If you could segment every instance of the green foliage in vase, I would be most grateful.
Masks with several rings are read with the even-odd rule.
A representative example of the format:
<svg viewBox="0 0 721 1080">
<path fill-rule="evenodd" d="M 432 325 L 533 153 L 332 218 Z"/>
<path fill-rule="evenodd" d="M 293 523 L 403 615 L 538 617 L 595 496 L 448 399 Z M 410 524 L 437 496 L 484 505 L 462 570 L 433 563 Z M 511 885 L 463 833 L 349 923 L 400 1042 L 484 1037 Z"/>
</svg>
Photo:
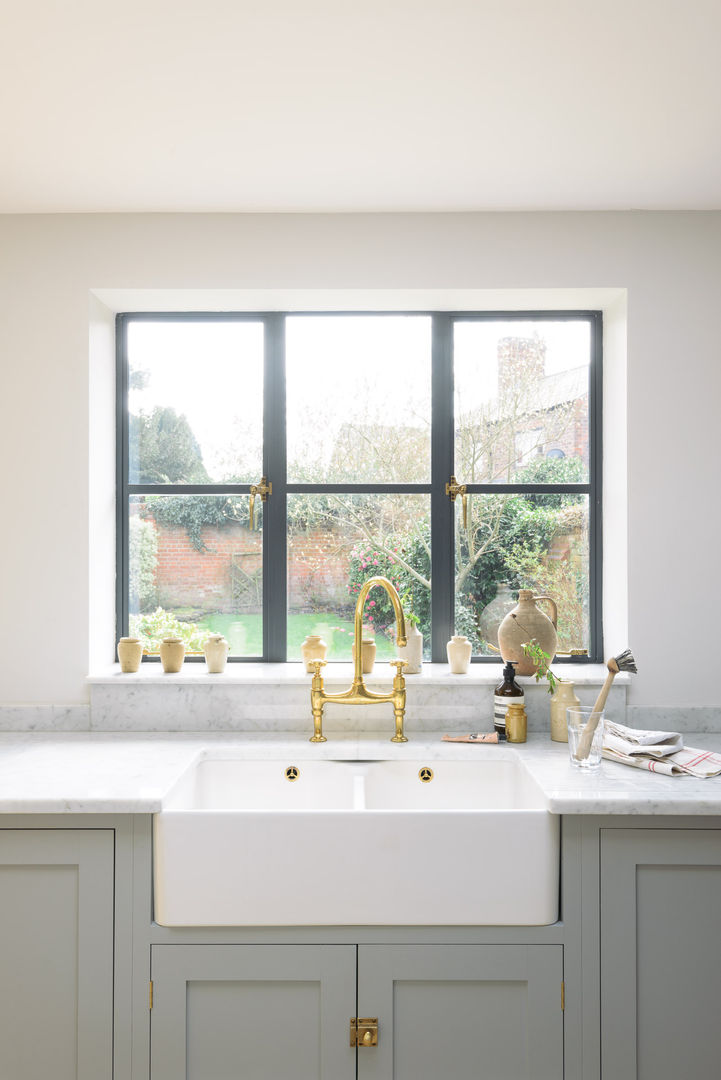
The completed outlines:
<svg viewBox="0 0 721 1080">
<path fill-rule="evenodd" d="M 538 683 L 544 676 L 548 682 L 548 694 L 554 694 L 557 684 L 557 680 L 550 667 L 551 658 L 549 654 L 543 650 L 537 640 L 534 638 L 529 642 L 522 644 L 522 650 L 527 657 L 536 665 L 535 679 Z"/>
</svg>

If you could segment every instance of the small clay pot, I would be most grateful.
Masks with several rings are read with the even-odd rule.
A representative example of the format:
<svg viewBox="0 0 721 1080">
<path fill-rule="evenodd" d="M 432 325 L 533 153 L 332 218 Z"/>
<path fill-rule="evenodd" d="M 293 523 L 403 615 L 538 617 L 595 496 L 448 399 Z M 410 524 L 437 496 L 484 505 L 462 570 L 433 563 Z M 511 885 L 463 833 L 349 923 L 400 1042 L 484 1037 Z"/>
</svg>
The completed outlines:
<svg viewBox="0 0 721 1080">
<path fill-rule="evenodd" d="M 470 662 L 472 647 L 470 640 L 465 635 L 454 635 L 451 640 L 447 643 L 447 655 L 451 673 L 456 674 L 462 674 L 467 673 Z"/>
<path fill-rule="evenodd" d="M 138 671 L 141 663 L 143 651 L 142 643 L 139 639 L 130 637 L 122 637 L 118 643 L 117 651 L 121 672 L 126 673 L 134 673 Z"/>
<path fill-rule="evenodd" d="M 175 637 L 167 637 L 162 640 L 160 647 L 160 656 L 163 669 L 166 673 L 178 673 L 181 669 L 183 664 L 185 653 L 185 646 L 181 638 Z"/>
<path fill-rule="evenodd" d="M 209 673 L 221 673 L 225 670 L 229 649 L 229 645 L 226 639 L 220 634 L 211 634 L 204 646 L 204 651 L 207 667 Z"/>
<path fill-rule="evenodd" d="M 325 641 L 318 635 L 308 635 L 303 642 L 301 646 L 301 654 L 306 673 L 312 673 L 313 669 L 310 665 L 313 660 L 325 660 L 328 647 Z"/>
</svg>

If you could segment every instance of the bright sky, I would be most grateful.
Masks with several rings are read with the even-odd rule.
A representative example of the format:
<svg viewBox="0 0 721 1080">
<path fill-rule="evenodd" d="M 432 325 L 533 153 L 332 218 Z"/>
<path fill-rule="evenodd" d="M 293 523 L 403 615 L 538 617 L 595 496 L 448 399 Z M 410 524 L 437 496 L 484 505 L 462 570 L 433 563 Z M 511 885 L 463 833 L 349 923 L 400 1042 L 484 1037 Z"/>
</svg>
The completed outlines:
<svg viewBox="0 0 721 1080">
<path fill-rule="evenodd" d="M 310 446 L 319 458 L 328 458 L 340 426 L 354 420 L 388 425 L 400 421 L 407 426 L 428 426 L 430 419 L 430 318 L 426 316 L 290 316 L 287 321 L 288 460 L 292 460 Z M 128 340 L 131 370 L 151 372 L 146 389 L 130 392 L 130 411 L 150 413 L 157 405 L 169 406 L 185 415 L 199 443 L 211 480 L 221 480 L 233 468 L 228 459 L 228 447 L 242 447 L 245 460 L 261 475 L 263 328 L 260 322 L 192 321 L 131 322 Z M 546 374 L 589 364 L 590 334 L 588 322 L 509 322 L 472 322 L 455 324 L 456 361 L 463 378 L 465 411 L 494 398 L 497 384 L 496 359 L 499 338 L 532 336 L 536 330 L 546 343 Z"/>
</svg>

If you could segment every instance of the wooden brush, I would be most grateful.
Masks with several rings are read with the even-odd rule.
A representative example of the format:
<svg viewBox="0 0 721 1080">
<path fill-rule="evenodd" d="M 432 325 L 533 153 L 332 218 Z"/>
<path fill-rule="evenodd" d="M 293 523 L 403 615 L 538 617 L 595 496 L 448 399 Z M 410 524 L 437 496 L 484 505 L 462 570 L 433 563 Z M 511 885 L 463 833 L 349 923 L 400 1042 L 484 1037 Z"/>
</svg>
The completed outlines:
<svg viewBox="0 0 721 1080">
<path fill-rule="evenodd" d="M 594 706 L 591 715 L 580 736 L 576 758 L 582 760 L 588 757 L 594 735 L 616 674 L 622 671 L 637 673 L 637 668 L 633 655 L 630 650 L 626 649 L 619 655 L 610 659 L 607 663 L 608 673 Z"/>
</svg>

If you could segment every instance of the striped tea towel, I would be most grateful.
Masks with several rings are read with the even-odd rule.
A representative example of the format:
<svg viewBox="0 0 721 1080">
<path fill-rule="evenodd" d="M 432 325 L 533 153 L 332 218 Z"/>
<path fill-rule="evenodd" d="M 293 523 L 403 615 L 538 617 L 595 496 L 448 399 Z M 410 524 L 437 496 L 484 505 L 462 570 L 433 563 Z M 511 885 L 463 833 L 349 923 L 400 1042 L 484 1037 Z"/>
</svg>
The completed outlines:
<svg viewBox="0 0 721 1080">
<path fill-rule="evenodd" d="M 656 773 L 673 776 L 680 775 L 690 775 L 700 778 L 711 778 L 721 774 L 721 754 L 710 751 L 700 750 L 686 747 L 661 758 L 651 756 L 645 753 L 624 754 L 607 746 L 605 740 L 602 753 L 605 758 Z"/>
<path fill-rule="evenodd" d="M 611 721 L 605 721 L 602 755 L 609 759 L 664 775 L 692 775 L 703 779 L 721 774 L 721 754 L 684 747 L 682 735 L 673 732 L 633 729 Z"/>
</svg>

